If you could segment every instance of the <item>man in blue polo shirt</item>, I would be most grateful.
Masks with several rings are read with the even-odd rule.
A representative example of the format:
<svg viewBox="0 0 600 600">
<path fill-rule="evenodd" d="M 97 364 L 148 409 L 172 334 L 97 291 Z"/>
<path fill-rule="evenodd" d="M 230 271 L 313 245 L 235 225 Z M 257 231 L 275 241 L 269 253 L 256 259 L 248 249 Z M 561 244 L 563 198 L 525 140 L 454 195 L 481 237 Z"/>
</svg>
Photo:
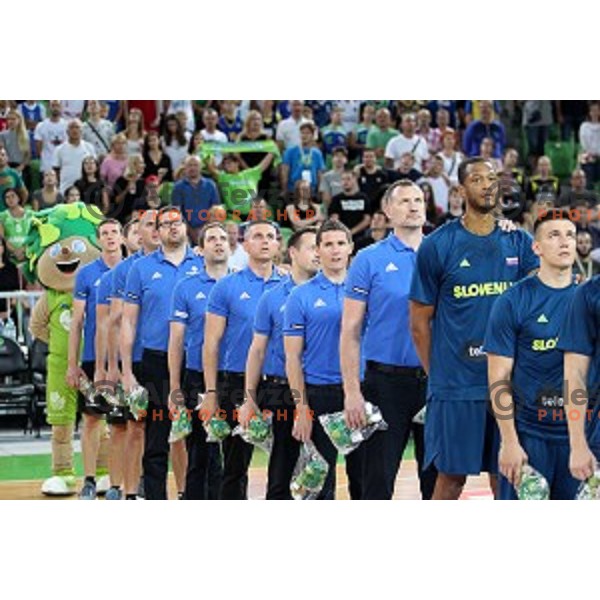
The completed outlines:
<svg viewBox="0 0 600 600">
<path fill-rule="evenodd" d="M 288 251 L 291 262 L 291 273 L 281 283 L 261 297 L 256 311 L 253 340 L 248 353 L 245 381 L 246 401 L 240 410 L 239 421 L 246 428 L 250 419 L 259 409 L 268 410 L 273 413 L 273 446 L 269 458 L 266 500 L 291 499 L 290 483 L 298 457 L 300 445 L 293 437 L 294 404 L 285 373 L 285 358 L 283 342 L 283 314 L 288 296 L 293 289 L 313 277 L 319 269 L 319 261 L 316 255 L 316 229 L 305 228 L 295 231 L 288 241 Z"/>
<path fill-rule="evenodd" d="M 564 415 L 562 353 L 556 346 L 569 303 L 575 291 L 572 274 L 572 267 L 576 254 L 576 227 L 568 218 L 568 214 L 552 211 L 536 221 L 534 228 L 534 250 L 540 258 L 540 268 L 538 273 L 519 282 L 497 299 L 491 312 L 485 337 L 484 349 L 488 356 L 489 390 L 492 407 L 501 435 L 499 462 L 499 498 L 508 500 L 517 498 L 514 486 L 519 485 L 522 467 L 527 463 L 544 476 L 550 486 L 550 499 L 574 499 L 579 484 L 569 473 L 569 449 L 567 423 Z"/>
<path fill-rule="evenodd" d="M 102 252 L 100 257 L 80 270 L 77 275 L 73 297 L 73 313 L 69 335 L 68 369 L 66 375 L 67 384 L 77 389 L 81 370 L 91 382 L 104 380 L 104 373 L 95 374 L 95 347 L 97 291 L 102 275 L 121 261 L 122 229 L 120 223 L 114 219 L 106 219 L 98 225 L 97 236 Z M 80 405 L 83 415 L 83 423 L 81 439 L 85 481 L 79 495 L 80 499 L 91 500 L 96 498 L 96 478 L 98 456 L 101 442 L 108 443 L 103 417 L 103 412 L 91 406 L 80 395 Z M 79 365 L 82 331 L 84 339 L 80 370 Z"/>
<path fill-rule="evenodd" d="M 416 252 L 423 239 L 422 229 L 425 222 L 425 204 L 422 190 L 410 180 L 400 180 L 391 185 L 382 199 L 382 206 L 394 230 L 387 238 L 358 253 L 349 270 L 346 286 L 340 346 L 345 395 L 345 407 L 348 424 L 352 428 L 363 426 L 365 419 L 364 406 L 365 398 L 380 408 L 389 430 L 376 432 L 365 444 L 365 464 L 364 499 L 391 499 L 402 457 L 411 432 L 414 436 L 422 498 L 431 499 L 436 477 L 435 469 L 423 470 L 424 454 L 424 426 L 412 421 L 425 404 L 427 380 L 414 347 L 410 334 L 408 295 L 416 258 Z M 363 390 L 360 382 L 361 338 L 364 345 L 363 352 L 367 365 Z"/>
<path fill-rule="evenodd" d="M 458 177 L 466 195 L 466 212 L 464 217 L 449 223 L 430 234 L 420 246 L 410 291 L 411 329 L 418 356 L 429 377 L 427 412 L 425 431 L 426 467 L 433 462 L 438 471 L 433 499 L 459 499 L 468 474 L 490 473 L 490 482 L 494 492 L 496 484 L 498 437 L 497 425 L 488 407 L 487 360 L 482 347 L 486 324 L 493 304 L 499 295 L 538 266 L 538 260 L 531 248 L 532 238 L 522 230 L 505 232 L 496 224 L 497 178 L 493 165 L 481 158 L 471 158 L 460 164 Z"/>
<path fill-rule="evenodd" d="M 146 499 L 167 499 L 167 481 L 169 450 L 168 440 L 171 427 L 170 415 L 168 410 L 169 378 L 167 353 L 169 333 L 169 314 L 171 293 L 177 282 L 184 277 L 199 272 L 202 267 L 198 257 L 188 246 L 185 222 L 179 207 L 167 206 L 158 212 L 156 224 L 158 229 L 162 247 L 153 253 L 134 262 L 129 272 L 127 279 L 122 319 L 122 379 L 125 390 L 130 390 L 137 382 L 132 369 L 132 352 L 138 321 L 142 347 L 142 384 L 148 389 L 149 395 L 143 465 L 145 492 Z"/>
<path fill-rule="evenodd" d="M 289 295 L 284 312 L 284 341 L 286 360 L 286 371 L 291 389 L 296 397 L 297 416 L 293 430 L 294 437 L 303 443 L 311 440 L 330 467 L 319 499 L 335 499 L 337 451 L 318 420 L 318 416 L 343 410 L 344 397 L 340 364 L 340 335 L 345 282 L 348 262 L 353 249 L 351 232 L 339 221 L 328 220 L 318 230 L 316 240 L 317 250 L 323 270 L 308 282 L 295 288 Z M 362 498 L 363 445 L 346 456 L 346 471 L 348 475 L 350 496 L 353 500 Z"/>
<path fill-rule="evenodd" d="M 237 408 L 244 400 L 244 373 L 247 355 L 252 339 L 253 324 L 258 303 L 262 295 L 281 281 L 281 276 L 274 267 L 273 260 L 279 249 L 275 227 L 271 223 L 254 221 L 246 227 L 244 247 L 248 255 L 248 267 L 221 280 L 211 289 L 207 309 L 203 354 L 205 394 L 200 413 L 202 419 L 208 419 L 219 407 L 231 426 L 237 425 Z M 230 436 L 222 442 L 224 468 L 221 499 L 247 499 L 248 469 L 254 448 L 239 436 Z M 223 371 L 219 370 L 219 355 L 224 345 Z"/>
<path fill-rule="evenodd" d="M 170 383 L 170 397 L 174 400 L 182 390 L 185 400 L 185 406 L 192 411 L 192 432 L 186 439 L 188 462 L 185 489 L 185 500 L 218 499 L 222 474 L 222 468 L 219 443 L 206 443 L 206 434 L 199 414 L 195 410 L 198 405 L 198 394 L 204 392 L 202 349 L 204 342 L 205 312 L 210 292 L 216 283 L 228 273 L 228 262 L 230 254 L 226 229 L 222 223 L 212 222 L 202 228 L 199 239 L 199 246 L 203 254 L 205 268 L 197 274 L 186 277 L 178 282 L 174 289 L 171 304 L 169 345 L 168 352 Z M 182 384 L 182 368 L 185 345 L 185 371 Z M 221 353 L 219 368 L 222 368 L 223 353 Z"/>
<path fill-rule="evenodd" d="M 156 224 L 157 210 L 146 210 L 139 216 L 138 231 L 140 236 L 141 248 L 116 266 L 112 278 L 112 284 L 110 310 L 110 321 L 109 344 L 119 347 L 121 342 L 121 326 L 127 276 L 135 261 L 156 251 L 160 245 L 160 239 Z M 136 500 L 141 471 L 141 465 L 144 443 L 144 420 L 136 421 L 132 415 L 128 414 L 126 446 L 124 473 L 125 500 Z M 134 377 L 143 383 L 141 368 L 142 354 L 141 338 L 139 334 L 139 322 L 138 324 L 132 354 L 132 369 Z M 109 367 L 108 380 L 111 381 L 120 379 L 120 374 L 114 374 Z M 124 354 L 121 348 L 120 355 Z"/>
<path fill-rule="evenodd" d="M 600 461 L 600 402 L 598 398 L 598 391 L 600 383 L 600 274 L 576 288 L 559 335 L 558 348 L 564 352 L 565 403 L 570 445 L 570 453 L 569 466 L 571 474 L 578 480 L 585 480 L 594 474 Z"/>
<path fill-rule="evenodd" d="M 180 207 L 189 229 L 189 233 L 193 243 L 197 244 L 201 227 L 208 221 L 209 211 L 212 206 L 220 204 L 220 199 L 216 183 L 208 178 L 203 177 L 201 173 L 201 159 L 194 155 L 188 157 L 185 162 L 185 176 L 174 185 L 172 195 L 172 205 Z"/>
</svg>

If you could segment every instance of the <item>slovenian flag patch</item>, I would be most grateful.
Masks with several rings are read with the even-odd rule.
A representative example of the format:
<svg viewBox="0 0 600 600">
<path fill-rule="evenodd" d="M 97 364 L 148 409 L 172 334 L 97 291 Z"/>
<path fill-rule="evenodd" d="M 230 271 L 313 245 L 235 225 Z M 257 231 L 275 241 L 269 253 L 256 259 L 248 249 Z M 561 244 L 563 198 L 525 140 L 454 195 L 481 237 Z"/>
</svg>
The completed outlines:
<svg viewBox="0 0 600 600">
<path fill-rule="evenodd" d="M 518 266 L 519 264 L 519 258 L 517 257 L 507 257 L 506 260 L 506 265 L 509 266 Z"/>
</svg>

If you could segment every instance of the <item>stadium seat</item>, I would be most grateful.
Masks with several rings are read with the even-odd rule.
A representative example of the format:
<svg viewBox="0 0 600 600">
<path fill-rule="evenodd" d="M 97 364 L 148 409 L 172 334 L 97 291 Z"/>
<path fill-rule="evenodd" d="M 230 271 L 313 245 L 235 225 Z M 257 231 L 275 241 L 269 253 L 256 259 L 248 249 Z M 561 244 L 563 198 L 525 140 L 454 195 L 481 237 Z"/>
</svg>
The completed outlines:
<svg viewBox="0 0 600 600">
<path fill-rule="evenodd" d="M 575 148 L 574 143 L 571 139 L 570 141 L 552 142 L 546 142 L 544 149 L 545 154 L 550 158 L 552 165 L 554 175 L 560 178 L 568 178 L 571 174 L 575 166 Z"/>
<path fill-rule="evenodd" d="M 35 390 L 32 402 L 31 417 L 32 430 L 36 432 L 36 437 L 40 437 L 40 429 L 45 420 L 46 395 L 47 359 L 48 351 L 48 347 L 46 343 L 36 338 L 31 345 L 29 358 L 32 380 Z"/>
<path fill-rule="evenodd" d="M 22 351 L 17 342 L 4 336 L 0 336 L 0 415 L 22 415 L 26 417 L 26 431 L 31 421 L 33 401 L 35 394 L 34 385 L 28 381 L 28 372 L 29 366 Z"/>
</svg>

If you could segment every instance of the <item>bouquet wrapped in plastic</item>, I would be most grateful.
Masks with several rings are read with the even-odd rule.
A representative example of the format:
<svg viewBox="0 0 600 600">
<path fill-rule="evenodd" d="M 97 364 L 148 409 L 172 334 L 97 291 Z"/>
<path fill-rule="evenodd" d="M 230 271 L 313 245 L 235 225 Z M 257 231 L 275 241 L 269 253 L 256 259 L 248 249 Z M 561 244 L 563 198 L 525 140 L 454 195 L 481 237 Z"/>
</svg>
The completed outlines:
<svg viewBox="0 0 600 600">
<path fill-rule="evenodd" d="M 596 469 L 593 475 L 581 484 L 576 497 L 577 500 L 600 500 L 600 465 L 597 465 Z"/>
<path fill-rule="evenodd" d="M 253 445 L 258 446 L 270 454 L 273 444 L 272 421 L 272 414 L 264 418 L 259 416 L 255 416 L 250 420 L 247 428 L 245 430 L 240 424 L 235 428 L 232 435 L 240 435 L 244 441 Z"/>
<path fill-rule="evenodd" d="M 222 442 L 225 438 L 231 434 L 231 428 L 226 420 L 213 416 L 203 425 L 207 435 L 207 442 Z"/>
<path fill-rule="evenodd" d="M 295 467 L 290 487 L 290 491 L 294 500 L 315 500 L 319 495 L 325 482 L 329 468 L 327 463 L 319 453 L 312 442 L 304 443 L 301 448 L 299 457 Z"/>
<path fill-rule="evenodd" d="M 103 412 L 109 412 L 110 406 L 115 404 L 110 402 L 113 398 L 114 395 L 110 393 L 108 389 L 101 390 L 82 372 L 78 381 L 78 389 L 84 397 L 86 407 L 94 409 Z"/>
<path fill-rule="evenodd" d="M 125 401 L 131 413 L 137 421 L 141 420 L 146 414 L 148 406 L 148 390 L 139 384 L 132 388 L 129 394 L 125 394 Z"/>
<path fill-rule="evenodd" d="M 173 443 L 185 439 L 192 431 L 192 424 L 189 412 L 185 407 L 178 409 L 174 416 L 176 417 L 172 420 L 169 438 L 169 443 Z"/>
<path fill-rule="evenodd" d="M 516 489 L 519 500 L 548 500 L 550 495 L 550 490 L 549 485 L 545 477 L 530 465 L 526 464 L 522 467 L 520 482 Z"/>
<path fill-rule="evenodd" d="M 412 421 L 413 423 L 423 425 L 425 424 L 426 414 L 426 406 L 425 406 L 413 417 Z"/>
<path fill-rule="evenodd" d="M 377 430 L 386 430 L 388 427 L 382 416 L 380 409 L 369 402 L 365 402 L 365 407 L 366 425 L 361 428 L 351 430 L 346 424 L 344 417 L 344 411 L 319 416 L 319 420 L 330 440 L 342 455 L 347 455 L 355 449 L 364 441 L 371 437 Z"/>
</svg>

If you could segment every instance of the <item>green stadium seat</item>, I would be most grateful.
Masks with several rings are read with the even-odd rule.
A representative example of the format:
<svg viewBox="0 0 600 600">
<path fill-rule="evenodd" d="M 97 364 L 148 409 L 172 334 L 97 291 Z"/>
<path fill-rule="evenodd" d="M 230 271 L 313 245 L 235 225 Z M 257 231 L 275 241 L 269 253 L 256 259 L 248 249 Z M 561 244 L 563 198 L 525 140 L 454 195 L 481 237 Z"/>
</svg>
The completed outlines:
<svg viewBox="0 0 600 600">
<path fill-rule="evenodd" d="M 544 149 L 545 154 L 550 158 L 552 165 L 554 175 L 560 178 L 568 178 L 575 167 L 575 146 L 573 141 L 550 142 L 546 142 Z"/>
</svg>

